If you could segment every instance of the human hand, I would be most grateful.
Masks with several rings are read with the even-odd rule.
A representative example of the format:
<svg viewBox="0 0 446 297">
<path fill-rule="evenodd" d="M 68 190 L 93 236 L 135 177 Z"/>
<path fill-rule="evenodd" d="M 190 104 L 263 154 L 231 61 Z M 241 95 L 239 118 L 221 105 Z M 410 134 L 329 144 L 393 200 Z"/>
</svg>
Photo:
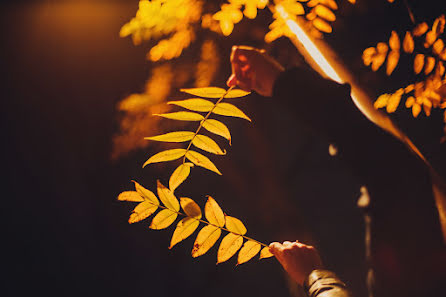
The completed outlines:
<svg viewBox="0 0 446 297">
<path fill-rule="evenodd" d="M 233 46 L 230 60 L 232 68 L 232 74 L 226 83 L 229 87 L 238 85 L 242 90 L 249 91 L 253 90 L 263 96 L 272 96 L 273 86 L 275 81 L 280 73 L 284 71 L 284 68 L 279 63 L 269 56 L 265 54 L 265 50 L 260 50 L 252 47 L 244 46 Z"/>
<path fill-rule="evenodd" d="M 287 272 L 295 281 L 301 285 L 312 271 L 316 269 L 322 269 L 323 267 L 318 251 L 314 247 L 297 242 L 299 241 L 293 242 L 286 241 L 281 244 L 277 242 L 274 242 L 269 245 L 271 253 L 275 256 Z"/>
</svg>

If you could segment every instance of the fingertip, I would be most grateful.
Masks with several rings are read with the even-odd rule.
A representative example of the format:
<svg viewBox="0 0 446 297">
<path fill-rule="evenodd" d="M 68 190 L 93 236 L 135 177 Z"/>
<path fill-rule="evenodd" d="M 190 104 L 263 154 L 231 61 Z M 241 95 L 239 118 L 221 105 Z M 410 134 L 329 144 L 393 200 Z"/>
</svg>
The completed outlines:
<svg viewBox="0 0 446 297">
<path fill-rule="evenodd" d="M 269 244 L 269 246 L 271 253 L 273 253 L 274 254 L 276 250 L 280 247 L 280 243 L 276 242 L 273 242 Z"/>
<path fill-rule="evenodd" d="M 228 79 L 226 83 L 228 87 L 236 86 L 236 79 L 234 74 L 232 74 Z"/>
</svg>

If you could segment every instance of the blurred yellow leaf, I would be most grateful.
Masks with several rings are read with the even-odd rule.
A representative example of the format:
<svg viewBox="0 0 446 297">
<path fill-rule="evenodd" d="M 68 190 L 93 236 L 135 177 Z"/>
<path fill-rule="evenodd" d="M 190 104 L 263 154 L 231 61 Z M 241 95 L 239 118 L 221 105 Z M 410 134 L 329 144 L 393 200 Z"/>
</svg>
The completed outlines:
<svg viewBox="0 0 446 297">
<path fill-rule="evenodd" d="M 427 58 L 426 56 L 425 69 L 424 73 L 427 75 L 430 73 L 431 73 L 435 66 L 436 61 L 434 57 L 428 56 Z"/>
<path fill-rule="evenodd" d="M 412 112 L 414 117 L 417 118 L 417 117 L 421 111 L 421 106 L 419 104 L 415 103 L 412 107 Z"/>
<path fill-rule="evenodd" d="M 196 147 L 208 152 L 219 155 L 224 155 L 226 154 L 226 150 L 222 151 L 221 149 L 216 142 L 209 137 L 204 135 L 197 134 L 194 138 L 193 137 L 192 144 Z"/>
<path fill-rule="evenodd" d="M 235 106 L 229 103 L 218 103 L 212 112 L 216 114 L 226 116 L 237 117 L 245 119 L 249 121 L 251 121 L 251 119 L 238 108 Z"/>
<path fill-rule="evenodd" d="M 441 15 L 441 16 L 437 18 L 434 22 L 433 27 L 432 25 L 432 30 L 437 36 L 441 35 L 444 31 L 446 21 L 445 16 L 446 15 Z"/>
<path fill-rule="evenodd" d="M 219 247 L 217 254 L 217 264 L 224 262 L 228 260 L 242 247 L 243 243 L 243 237 L 232 233 L 228 233 L 223 239 Z"/>
<path fill-rule="evenodd" d="M 438 39 L 433 45 L 433 49 L 432 49 L 434 53 L 434 54 L 439 55 L 441 54 L 444 48 L 444 43 L 442 39 Z"/>
<path fill-rule="evenodd" d="M 273 257 L 274 255 L 270 252 L 269 247 L 265 247 L 261 250 L 260 255 L 260 259 L 269 258 L 269 257 Z"/>
<path fill-rule="evenodd" d="M 423 22 L 423 23 L 418 24 L 413 30 L 412 32 L 415 37 L 418 37 L 426 33 L 429 28 L 430 27 L 426 24 L 428 23 Z"/>
<path fill-rule="evenodd" d="M 186 158 L 196 165 L 205 168 L 214 172 L 220 175 L 221 175 L 221 173 L 211 161 L 206 157 L 199 153 L 195 151 L 189 150 L 186 154 Z"/>
<path fill-rule="evenodd" d="M 398 34 L 394 31 L 391 32 L 391 37 L 389 39 L 389 45 L 391 49 L 395 51 L 399 51 L 400 49 L 400 40 Z"/>
<path fill-rule="evenodd" d="M 211 225 L 207 225 L 200 230 L 194 243 L 194 246 L 192 252 L 192 257 L 197 257 L 202 255 L 206 253 L 216 242 L 219 238 L 221 234 L 221 229 L 215 226 Z"/>
<path fill-rule="evenodd" d="M 246 227 L 244 225 L 239 219 L 229 216 L 225 216 L 226 220 L 226 228 L 231 232 L 240 235 L 245 235 L 247 231 Z"/>
<path fill-rule="evenodd" d="M 204 128 L 208 131 L 223 137 L 227 139 L 231 145 L 231 137 L 230 132 L 226 125 L 219 121 L 214 119 L 207 119 L 202 123 L 203 128 Z"/>
<path fill-rule="evenodd" d="M 432 107 L 432 103 L 429 99 L 425 98 L 423 100 L 423 108 L 426 115 L 426 116 L 430 116 Z"/>
<path fill-rule="evenodd" d="M 202 215 L 200 207 L 191 199 L 186 197 L 181 197 L 180 199 L 180 203 L 182 208 L 187 216 L 197 219 L 201 219 Z"/>
<path fill-rule="evenodd" d="M 412 53 L 414 49 L 414 41 L 412 36 L 410 32 L 408 30 L 405 35 L 405 37 L 403 41 L 403 48 L 404 52 L 408 53 Z"/>
<path fill-rule="evenodd" d="M 315 13 L 320 17 L 328 21 L 332 22 L 336 20 L 336 16 L 335 15 L 330 9 L 323 5 L 317 5 L 315 8 Z"/>
<path fill-rule="evenodd" d="M 422 70 L 424 66 L 424 55 L 422 54 L 417 54 L 414 59 L 414 72 L 417 74 L 419 74 Z"/>
<path fill-rule="evenodd" d="M 214 103 L 210 101 L 203 99 L 198 98 L 194 98 L 190 99 L 175 101 L 171 101 L 167 103 L 183 107 L 184 108 L 195 111 L 203 112 L 207 112 L 211 110 L 214 106 Z"/>
<path fill-rule="evenodd" d="M 159 212 L 153 219 L 149 228 L 156 230 L 164 229 L 170 226 L 176 219 L 178 215 L 177 213 L 169 209 L 164 209 Z"/>
<path fill-rule="evenodd" d="M 171 190 L 162 185 L 160 181 L 158 179 L 157 184 L 157 189 L 158 195 L 163 204 L 169 209 L 173 211 L 178 212 L 180 208 L 180 205 L 177 198 L 176 198 Z"/>
<path fill-rule="evenodd" d="M 332 27 L 325 21 L 320 18 L 315 18 L 312 22 L 313 26 L 319 30 L 326 33 L 331 33 L 332 31 Z"/>
<path fill-rule="evenodd" d="M 386 111 L 389 113 L 392 113 L 396 111 L 401 99 L 401 97 L 404 92 L 404 90 L 402 89 L 400 89 L 389 97 L 388 102 L 386 107 Z"/>
<path fill-rule="evenodd" d="M 436 33 L 433 31 L 429 31 L 426 35 L 424 46 L 426 48 L 430 47 L 435 41 L 436 41 L 437 37 Z"/>
<path fill-rule="evenodd" d="M 172 149 L 164 151 L 163 151 L 154 155 L 147 160 L 143 165 L 143 167 L 144 167 L 149 164 L 153 163 L 169 161 L 178 159 L 184 156 L 186 152 L 186 149 Z"/>
<path fill-rule="evenodd" d="M 375 100 L 374 107 L 377 109 L 382 108 L 386 106 L 391 95 L 389 94 L 384 94 L 380 95 L 376 101 Z"/>
<path fill-rule="evenodd" d="M 169 180 L 169 187 L 172 192 L 182 183 L 186 180 L 190 173 L 191 167 L 195 166 L 191 163 L 187 162 L 186 163 L 179 165 L 172 174 Z"/>
<path fill-rule="evenodd" d="M 208 199 L 205 205 L 205 216 L 209 223 L 219 227 L 223 227 L 225 224 L 225 218 L 224 214 L 222 210 L 218 204 L 212 197 L 208 196 Z"/>
<path fill-rule="evenodd" d="M 409 108 L 413 106 L 415 102 L 415 98 L 412 96 L 411 96 L 407 98 L 406 101 L 405 105 L 408 109 Z"/>
<path fill-rule="evenodd" d="M 194 132 L 186 131 L 177 131 L 175 132 L 171 132 L 161 135 L 154 136 L 150 137 L 146 137 L 143 139 L 149 140 L 167 142 L 183 142 L 191 140 L 194 136 L 195 134 Z"/>
<path fill-rule="evenodd" d="M 117 200 L 121 201 L 140 202 L 144 201 L 144 199 L 138 192 L 134 191 L 125 191 L 121 193 L 120 193 L 117 199 Z"/>
<path fill-rule="evenodd" d="M 147 200 L 148 200 L 153 203 L 151 204 L 159 205 L 159 201 L 158 199 L 153 192 L 145 188 L 135 181 L 132 182 L 134 182 L 136 191 L 143 197 Z"/>
<path fill-rule="evenodd" d="M 131 224 L 145 219 L 155 212 L 157 210 L 158 206 L 151 203 L 150 201 L 146 200 L 137 205 L 130 216 L 128 222 Z"/>
<path fill-rule="evenodd" d="M 320 0 L 320 3 L 324 5 L 333 10 L 337 10 L 338 8 L 338 6 L 335 0 Z"/>
<path fill-rule="evenodd" d="M 170 249 L 178 243 L 190 236 L 197 229 L 199 225 L 199 221 L 195 219 L 189 217 L 185 217 L 187 218 L 184 218 L 178 223 L 176 228 L 171 239 L 171 242 L 169 248 Z"/>
<path fill-rule="evenodd" d="M 305 13 L 304 7 L 303 7 L 301 3 L 300 3 L 295 0 L 281 0 L 279 4 L 283 6 L 287 13 L 291 15 L 301 15 Z"/>
<path fill-rule="evenodd" d="M 166 118 L 175 120 L 188 121 L 200 121 L 204 119 L 205 118 L 201 115 L 197 113 L 184 111 L 180 111 L 180 112 L 167 113 L 163 114 L 152 114 L 154 115 Z"/>
<path fill-rule="evenodd" d="M 223 4 L 220 11 L 219 11 L 213 15 L 213 19 L 220 21 L 220 26 L 223 34 L 226 36 L 230 35 L 232 32 L 234 25 L 242 20 L 243 16 L 242 12 L 240 10 L 240 5 L 232 4 Z"/>
<path fill-rule="evenodd" d="M 392 50 L 389 54 L 387 59 L 387 63 L 386 74 L 390 76 L 396 67 L 398 63 L 400 55 L 399 51 Z"/>
<path fill-rule="evenodd" d="M 363 52 L 362 56 L 363 62 L 365 66 L 370 66 L 373 60 L 373 57 L 376 53 L 376 48 L 374 47 L 370 47 L 366 49 Z"/>
<path fill-rule="evenodd" d="M 237 264 L 238 265 L 242 264 L 248 261 L 252 258 L 259 252 L 261 248 L 260 244 L 251 240 L 247 240 L 239 252 Z"/>
<path fill-rule="evenodd" d="M 384 53 L 380 53 L 376 55 L 372 58 L 372 64 L 371 68 L 373 71 L 377 71 L 383 64 L 384 63 L 386 58 L 386 54 Z"/>
</svg>

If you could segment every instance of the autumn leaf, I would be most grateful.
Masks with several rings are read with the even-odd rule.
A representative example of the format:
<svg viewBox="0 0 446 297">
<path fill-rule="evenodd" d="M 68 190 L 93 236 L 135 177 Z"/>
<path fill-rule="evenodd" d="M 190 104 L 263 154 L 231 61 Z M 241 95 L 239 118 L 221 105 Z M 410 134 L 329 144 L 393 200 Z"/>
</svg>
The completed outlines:
<svg viewBox="0 0 446 297">
<path fill-rule="evenodd" d="M 169 188 L 172 192 L 182 183 L 186 180 L 190 173 L 192 167 L 194 166 L 193 163 L 186 162 L 178 166 L 172 174 L 169 180 Z"/>
<path fill-rule="evenodd" d="M 163 204 L 169 209 L 175 212 L 178 212 L 180 208 L 180 205 L 177 198 L 176 198 L 171 190 L 167 188 L 158 180 L 157 183 L 157 189 L 158 195 Z"/>
<path fill-rule="evenodd" d="M 242 247 L 243 243 L 243 237 L 232 233 L 228 233 L 223 239 L 219 247 L 217 254 L 217 264 L 224 262 L 228 260 Z"/>
<path fill-rule="evenodd" d="M 332 22 L 336 20 L 336 16 L 335 15 L 330 9 L 323 5 L 317 5 L 315 8 L 315 13 L 320 17 L 328 21 Z"/>
<path fill-rule="evenodd" d="M 117 200 L 121 201 L 140 202 L 144 201 L 144 199 L 138 192 L 134 191 L 125 191 L 121 193 L 120 193 L 117 199 Z"/>
<path fill-rule="evenodd" d="M 189 99 L 176 101 L 169 101 L 168 104 L 172 104 L 175 105 L 191 110 L 201 112 L 209 112 L 214 107 L 214 103 L 208 100 L 197 98 L 193 98 Z"/>
<path fill-rule="evenodd" d="M 212 112 L 216 114 L 226 116 L 237 117 L 245 119 L 249 121 L 251 121 L 251 119 L 238 108 L 232 104 L 228 103 L 218 103 Z"/>
<path fill-rule="evenodd" d="M 169 209 L 164 209 L 159 212 L 153 219 L 149 228 L 156 230 L 164 229 L 170 226 L 176 219 L 178 215 L 177 213 Z"/>
<path fill-rule="evenodd" d="M 386 73 L 389 77 L 390 76 L 396 67 L 398 63 L 400 55 L 399 51 L 393 50 L 389 53 L 389 54 L 387 58 L 387 64 Z"/>
<path fill-rule="evenodd" d="M 400 41 L 398 35 L 395 31 L 392 31 L 391 34 L 391 36 L 389 40 L 389 45 L 391 49 L 395 51 L 399 51 L 400 49 Z"/>
<path fill-rule="evenodd" d="M 186 149 L 171 149 L 169 150 L 163 151 L 154 155 L 147 160 L 143 165 L 144 168 L 147 164 L 155 163 L 169 161 L 175 160 L 180 158 L 184 156 L 186 152 Z"/>
<path fill-rule="evenodd" d="M 165 134 L 149 137 L 145 137 L 144 139 L 149 140 L 167 142 L 183 142 L 191 140 L 194 136 L 195 134 L 194 132 L 186 131 L 178 131 L 174 132 L 170 132 Z"/>
<path fill-rule="evenodd" d="M 326 33 L 330 33 L 332 32 L 332 28 L 329 23 L 328 23 L 320 18 L 315 18 L 312 22 L 313 26 L 322 32 Z"/>
<path fill-rule="evenodd" d="M 405 37 L 403 41 L 403 48 L 404 52 L 408 53 L 412 53 L 414 49 L 414 41 L 412 36 L 410 32 L 408 31 L 407 30 Z"/>
<path fill-rule="evenodd" d="M 181 89 L 181 91 L 186 93 L 200 97 L 209 98 L 220 98 L 223 96 L 226 98 L 236 98 L 245 96 L 251 93 L 247 92 L 240 89 L 232 89 L 228 91 L 222 88 L 214 87 L 205 87 L 203 88 L 202 88 Z"/>
<path fill-rule="evenodd" d="M 225 224 L 225 216 L 222 210 L 218 204 L 212 197 L 208 196 L 208 199 L 205 205 L 205 216 L 209 223 L 219 227 L 223 227 Z"/>
<path fill-rule="evenodd" d="M 427 74 L 431 73 L 435 66 L 436 61 L 434 57 L 428 56 L 427 58 L 426 56 L 425 68 L 425 72 L 424 70 L 425 75 L 429 75 Z"/>
<path fill-rule="evenodd" d="M 189 150 L 186 154 L 186 158 L 196 165 L 205 168 L 218 174 L 221 175 L 221 173 L 213 163 L 209 159 L 203 155 L 195 151 Z"/>
<path fill-rule="evenodd" d="M 260 254 L 260 258 L 258 259 L 262 259 L 272 257 L 274 256 L 270 251 L 269 247 L 265 247 L 261 250 Z"/>
<path fill-rule="evenodd" d="M 207 130 L 215 134 L 223 137 L 227 139 L 231 145 L 231 137 L 230 132 L 226 125 L 219 121 L 214 119 L 206 119 L 206 120 L 202 122 L 202 126 Z"/>
<path fill-rule="evenodd" d="M 219 227 L 212 225 L 207 225 L 200 230 L 194 243 L 194 245 L 191 255 L 195 258 L 204 254 L 214 245 L 219 238 L 221 234 L 221 230 Z"/>
<path fill-rule="evenodd" d="M 167 113 L 163 114 L 154 114 L 154 115 L 166 118 L 175 120 L 188 121 L 200 121 L 204 119 L 205 118 L 201 115 L 197 113 L 184 111 L 180 111 L 180 112 Z"/>
<path fill-rule="evenodd" d="M 204 135 L 197 134 L 192 140 L 192 144 L 198 148 L 199 148 L 208 152 L 219 155 L 224 155 L 226 154 L 226 150 L 222 151 L 221 149 L 216 142 L 209 137 Z"/>
<path fill-rule="evenodd" d="M 154 204 L 147 200 L 146 200 L 137 205 L 130 216 L 129 220 L 128 221 L 130 224 L 135 223 L 141 221 L 145 219 L 155 212 L 157 210 L 158 206 Z"/>
<path fill-rule="evenodd" d="M 415 56 L 414 63 L 414 70 L 415 74 L 419 74 L 422 70 L 424 66 L 424 55 L 422 54 L 418 54 Z"/>
<path fill-rule="evenodd" d="M 259 252 L 261 248 L 260 244 L 251 240 L 247 240 L 239 252 L 237 264 L 238 265 L 242 264 L 248 261 L 252 258 Z"/>
<path fill-rule="evenodd" d="M 423 22 L 423 23 L 418 24 L 413 30 L 412 32 L 415 37 L 418 37 L 426 33 L 429 28 L 430 27 L 426 24 L 428 23 Z"/>
<path fill-rule="evenodd" d="M 239 219 L 229 216 L 225 216 L 226 224 L 226 228 L 231 232 L 240 235 L 245 235 L 247 231 L 246 227 L 244 225 Z"/>
<path fill-rule="evenodd" d="M 169 248 L 170 249 L 178 243 L 182 241 L 194 233 L 194 231 L 198 228 L 199 224 L 199 221 L 192 218 L 187 217 L 185 218 L 184 218 L 178 223 L 176 228 L 173 234 Z"/>
<path fill-rule="evenodd" d="M 153 204 L 158 206 L 160 204 L 158 199 L 155 194 L 151 191 L 145 188 L 135 181 L 133 181 L 135 186 L 136 191 L 145 199 L 149 201 Z"/>
</svg>

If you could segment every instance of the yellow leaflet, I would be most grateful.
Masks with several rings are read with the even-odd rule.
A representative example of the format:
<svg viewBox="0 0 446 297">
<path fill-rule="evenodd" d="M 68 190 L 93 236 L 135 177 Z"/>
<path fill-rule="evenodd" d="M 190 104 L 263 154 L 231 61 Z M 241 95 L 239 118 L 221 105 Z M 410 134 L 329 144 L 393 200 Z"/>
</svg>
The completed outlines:
<svg viewBox="0 0 446 297">
<path fill-rule="evenodd" d="M 193 112 L 181 111 L 179 112 L 168 113 L 162 114 L 152 114 L 154 115 L 166 118 L 175 120 L 188 121 L 200 121 L 204 119 L 204 117 L 200 114 Z"/>
<path fill-rule="evenodd" d="M 192 252 L 192 257 L 197 257 L 202 255 L 206 253 L 216 242 L 219 238 L 221 234 L 221 229 L 215 226 L 211 225 L 207 225 L 202 229 L 200 230 L 194 243 L 194 246 Z"/>
<path fill-rule="evenodd" d="M 159 205 L 159 201 L 158 199 L 153 192 L 145 188 L 135 181 L 132 182 L 134 182 L 136 191 L 142 196 L 153 204 L 155 205 Z"/>
<path fill-rule="evenodd" d="M 208 158 L 197 152 L 190 150 L 186 153 L 186 158 L 196 165 L 207 169 L 217 173 L 217 174 L 221 175 L 221 173 L 212 162 Z"/>
<path fill-rule="evenodd" d="M 389 77 L 396 67 L 398 63 L 400 55 L 399 51 L 392 50 L 389 54 L 387 60 L 387 64 L 386 73 Z"/>
<path fill-rule="evenodd" d="M 421 111 L 421 106 L 418 104 L 414 104 L 412 108 L 412 112 L 414 117 L 417 118 L 417 117 Z"/>
<path fill-rule="evenodd" d="M 376 101 L 375 100 L 374 107 L 377 109 L 382 108 L 386 106 L 391 95 L 389 94 L 384 94 L 380 95 Z"/>
<path fill-rule="evenodd" d="M 149 228 L 156 230 L 158 230 L 166 228 L 170 226 L 176 219 L 178 215 L 177 213 L 169 209 L 164 209 L 159 212 L 153 219 Z"/>
<path fill-rule="evenodd" d="M 135 191 L 125 191 L 121 193 L 120 193 L 117 199 L 117 200 L 121 201 L 140 202 L 144 201 L 144 199 L 140 194 Z"/>
<path fill-rule="evenodd" d="M 332 9 L 333 10 L 337 10 L 338 8 L 338 6 L 335 0 L 321 0 L 320 3 L 323 4 L 328 7 Z"/>
<path fill-rule="evenodd" d="M 149 164 L 153 163 L 169 161 L 178 159 L 184 156 L 186 152 L 186 149 L 173 149 L 169 150 L 163 151 L 154 155 L 147 160 L 143 165 L 143 167 L 144 167 Z"/>
<path fill-rule="evenodd" d="M 275 256 L 270 252 L 269 247 L 265 247 L 261 250 L 260 254 L 260 258 L 259 259 L 269 258 L 270 257 Z"/>
<path fill-rule="evenodd" d="M 194 132 L 186 131 L 175 131 L 177 132 L 172 132 L 160 135 L 150 137 L 146 137 L 143 139 L 150 140 L 168 142 L 183 142 L 191 140 L 195 134 Z"/>
<path fill-rule="evenodd" d="M 231 137 L 230 132 L 226 125 L 219 121 L 212 119 L 208 119 L 202 123 L 202 127 L 211 132 L 227 139 L 231 145 Z"/>
<path fill-rule="evenodd" d="M 441 54 L 444 48 L 444 43 L 442 39 L 438 39 L 433 45 L 433 49 L 432 49 L 434 53 L 434 54 L 439 55 Z"/>
<path fill-rule="evenodd" d="M 197 219 L 201 219 L 202 215 L 200 207 L 191 199 L 186 197 L 182 197 L 181 199 L 180 197 L 180 203 L 182 208 L 187 216 Z"/>
<path fill-rule="evenodd" d="M 415 37 L 418 37 L 426 33 L 429 28 L 430 27 L 426 24 L 428 23 L 423 22 L 423 23 L 418 24 L 413 30 L 412 32 Z"/>
<path fill-rule="evenodd" d="M 147 200 L 137 205 L 130 216 L 129 221 L 130 224 L 133 223 L 143 220 L 148 217 L 152 214 L 157 210 L 158 206 L 153 204 Z"/>
<path fill-rule="evenodd" d="M 221 149 L 216 142 L 209 137 L 204 135 L 197 134 L 192 140 L 192 144 L 198 148 L 199 148 L 208 152 L 219 155 L 224 155 L 226 154 L 226 150 L 222 151 Z"/>
<path fill-rule="evenodd" d="M 281 1 L 280 3 L 289 15 L 301 15 L 305 13 L 304 9 L 301 3 L 297 2 L 294 0 L 283 0 L 285 1 Z"/>
<path fill-rule="evenodd" d="M 244 225 L 239 219 L 229 216 L 225 216 L 226 220 L 226 227 L 230 232 L 241 235 L 245 235 L 247 231 L 246 227 Z"/>
<path fill-rule="evenodd" d="M 173 234 L 169 248 L 170 249 L 178 243 L 190 236 L 197 228 L 199 225 L 199 221 L 196 221 L 198 220 L 192 218 L 186 217 L 179 222 Z"/>
<path fill-rule="evenodd" d="M 172 192 L 172 191 L 167 188 L 158 180 L 157 183 L 157 187 L 158 195 L 163 204 L 169 209 L 173 211 L 178 212 L 180 208 L 180 205 L 177 199 Z"/>
<path fill-rule="evenodd" d="M 333 32 L 332 31 L 332 27 L 325 21 L 320 18 L 315 18 L 312 22 L 314 27 L 322 32 L 329 33 Z"/>
<path fill-rule="evenodd" d="M 225 98 L 236 98 L 245 96 L 251 93 L 238 89 L 233 89 L 227 92 L 225 89 L 216 87 L 203 87 L 205 88 L 201 88 L 181 89 L 182 93 L 183 92 L 193 95 L 206 98 L 220 98 L 224 95 Z"/>
<path fill-rule="evenodd" d="M 415 74 L 419 74 L 422 70 L 424 66 L 424 55 L 422 54 L 418 54 L 415 56 L 414 63 L 414 70 Z"/>
<path fill-rule="evenodd" d="M 237 265 L 242 264 L 248 261 L 252 258 L 260 251 L 261 247 L 259 243 L 249 240 L 243 245 L 243 246 L 240 251 L 238 257 L 238 261 Z"/>
<path fill-rule="evenodd" d="M 224 262 L 228 260 L 240 249 L 243 244 L 243 237 L 239 235 L 236 235 L 232 233 L 228 233 L 223 239 L 219 247 L 217 255 L 217 264 Z"/>
<path fill-rule="evenodd" d="M 251 119 L 243 113 L 240 109 L 233 105 L 228 103 L 218 103 L 213 111 L 213 113 L 220 115 L 228 116 L 237 117 L 245 119 L 249 121 L 251 121 Z"/>
<path fill-rule="evenodd" d="M 434 57 L 430 57 L 430 56 L 426 58 L 425 69 L 424 73 L 427 75 L 433 70 L 435 65 L 436 61 Z"/>
<path fill-rule="evenodd" d="M 178 166 L 172 174 L 169 180 L 169 187 L 172 192 L 182 183 L 186 180 L 189 175 L 191 170 L 190 168 L 194 166 L 192 163 L 187 162 Z"/>
<path fill-rule="evenodd" d="M 392 31 L 391 34 L 391 36 L 389 40 L 389 45 L 392 50 L 399 51 L 400 49 L 400 41 L 398 35 L 395 31 Z"/>
<path fill-rule="evenodd" d="M 388 113 L 392 113 L 396 111 L 401 99 L 401 97 L 404 92 L 401 88 L 400 90 L 396 92 L 390 96 L 386 107 L 386 110 Z"/>
<path fill-rule="evenodd" d="M 215 225 L 219 227 L 223 227 L 225 224 L 225 216 L 222 210 L 218 204 L 212 197 L 208 196 L 208 199 L 205 205 L 205 216 L 209 223 Z"/>
<path fill-rule="evenodd" d="M 414 49 L 414 41 L 412 36 L 410 32 L 408 31 L 407 30 L 405 37 L 403 41 L 403 50 L 407 53 L 412 53 Z"/>
<path fill-rule="evenodd" d="M 315 8 L 315 13 L 320 17 L 328 21 L 332 22 L 336 20 L 336 16 L 335 15 L 330 9 L 323 5 L 317 5 Z"/>
<path fill-rule="evenodd" d="M 189 99 L 177 101 L 171 101 L 167 103 L 175 105 L 180 106 L 187 109 L 200 112 L 206 112 L 210 111 L 214 107 L 214 103 L 208 100 L 197 98 L 191 98 L 193 99 Z"/>
<path fill-rule="evenodd" d="M 430 47 L 435 41 L 436 41 L 437 37 L 436 33 L 432 31 L 429 31 L 426 35 L 424 46 L 426 48 Z"/>
</svg>

